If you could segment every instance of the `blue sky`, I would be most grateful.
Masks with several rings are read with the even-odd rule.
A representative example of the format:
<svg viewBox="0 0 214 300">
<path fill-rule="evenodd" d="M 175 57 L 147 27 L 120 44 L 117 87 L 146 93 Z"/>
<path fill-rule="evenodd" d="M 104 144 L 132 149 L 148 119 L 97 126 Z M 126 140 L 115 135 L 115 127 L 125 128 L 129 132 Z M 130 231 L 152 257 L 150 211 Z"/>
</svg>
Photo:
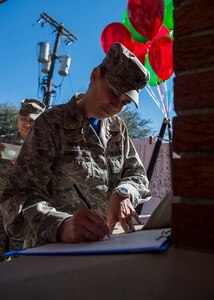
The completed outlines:
<svg viewBox="0 0 214 300">
<path fill-rule="evenodd" d="M 39 42 L 44 41 L 49 41 L 52 51 L 56 36 L 53 33 L 53 28 L 48 23 L 42 28 L 37 22 L 41 13 L 45 12 L 60 23 L 67 29 L 77 36 L 79 39 L 69 46 L 65 45 L 63 37 L 61 40 L 58 52 L 58 56 L 68 54 L 71 56 L 71 64 L 68 76 L 64 77 L 58 75 L 59 63 L 56 62 L 53 80 L 55 87 L 61 84 L 61 90 L 57 87 L 55 104 L 64 103 L 69 100 L 74 93 L 86 90 L 88 86 L 90 73 L 94 67 L 101 62 L 105 55 L 100 43 L 100 37 L 104 28 L 109 24 L 113 22 L 122 22 L 123 14 L 127 7 L 128 0 L 110 0 L 106 1 L 98 0 L 86 1 L 64 0 L 9 0 L 0 5 L 0 49 L 1 53 L 0 60 L 0 103 L 8 103 L 20 108 L 20 101 L 24 98 L 36 97 L 42 100 L 42 93 L 38 89 L 38 82 L 46 75 L 40 72 L 40 65 L 38 61 L 39 47 Z M 139 111 L 143 119 L 149 119 L 153 122 L 151 125 L 158 133 L 164 117 L 164 115 L 145 88 L 141 93 L 140 98 L 140 106 Z M 173 83 L 171 78 L 166 85 L 172 89 Z M 155 87 L 150 87 L 154 92 L 156 97 L 160 99 Z M 171 113 L 170 118 L 175 114 Z"/>
</svg>

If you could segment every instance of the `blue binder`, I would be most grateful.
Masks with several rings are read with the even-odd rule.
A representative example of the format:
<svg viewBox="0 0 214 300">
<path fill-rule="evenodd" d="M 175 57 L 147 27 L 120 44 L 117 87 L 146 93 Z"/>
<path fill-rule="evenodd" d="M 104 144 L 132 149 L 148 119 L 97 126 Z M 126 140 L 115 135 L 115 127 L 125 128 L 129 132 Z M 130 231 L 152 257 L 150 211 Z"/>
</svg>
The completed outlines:
<svg viewBox="0 0 214 300">
<path fill-rule="evenodd" d="M 52 243 L 36 247 L 20 250 L 5 253 L 5 256 L 17 256 L 22 255 L 29 256 L 31 255 L 36 256 L 41 255 L 45 256 L 54 255 L 88 255 L 111 254 L 118 254 L 139 253 L 158 252 L 162 252 L 166 250 L 170 247 L 171 243 L 170 241 L 171 229 L 167 228 L 168 229 L 142 230 L 130 233 L 113 234 L 110 239 L 106 238 L 102 241 L 72 244 L 64 243 Z"/>
</svg>

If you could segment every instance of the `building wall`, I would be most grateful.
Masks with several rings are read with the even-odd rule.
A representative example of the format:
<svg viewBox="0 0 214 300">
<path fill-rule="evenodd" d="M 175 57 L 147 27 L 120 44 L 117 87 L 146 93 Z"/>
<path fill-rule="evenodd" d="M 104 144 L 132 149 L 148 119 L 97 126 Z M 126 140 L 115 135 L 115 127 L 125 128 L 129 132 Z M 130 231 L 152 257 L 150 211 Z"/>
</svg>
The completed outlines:
<svg viewBox="0 0 214 300">
<path fill-rule="evenodd" d="M 191 246 L 198 248 L 214 248 L 214 0 L 174 0 L 174 48 L 173 48 L 175 76 L 174 83 L 174 105 L 177 115 L 173 120 L 173 151 L 178 152 L 182 158 L 173 160 L 172 178 L 174 195 L 180 196 L 180 202 L 172 206 L 172 239 L 174 243 L 178 245 Z"/>
</svg>

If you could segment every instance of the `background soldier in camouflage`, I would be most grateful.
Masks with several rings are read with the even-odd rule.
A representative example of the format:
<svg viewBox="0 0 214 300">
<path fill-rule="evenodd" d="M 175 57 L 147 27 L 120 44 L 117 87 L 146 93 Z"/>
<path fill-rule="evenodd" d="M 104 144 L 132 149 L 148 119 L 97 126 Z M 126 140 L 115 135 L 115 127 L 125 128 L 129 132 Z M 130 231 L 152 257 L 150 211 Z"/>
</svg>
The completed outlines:
<svg viewBox="0 0 214 300">
<path fill-rule="evenodd" d="M 2 143 L 12 144 L 21 146 L 26 138 L 29 131 L 33 124 L 35 119 L 45 110 L 45 105 L 39 101 L 35 99 L 25 99 L 21 101 L 21 108 L 19 112 L 18 119 L 18 130 L 13 134 L 8 135 L 0 136 L 0 175 L 1 180 L 0 181 L 0 198 L 3 191 L 8 176 L 16 159 L 11 160 L 3 159 L 1 157 L 1 153 L 4 149 L 4 145 Z M 7 250 L 7 242 L 8 244 L 7 236 L 4 230 L 3 223 L 3 218 L 0 212 L 0 260 L 3 259 L 2 253 Z"/>
<path fill-rule="evenodd" d="M 22 148 L 1 199 L 1 205 L 4 215 L 5 226 L 11 242 L 10 249 L 30 247 L 56 241 L 73 243 L 87 241 L 97 241 L 112 232 L 115 224 L 119 221 L 125 232 L 134 231 L 133 218 L 140 222 L 134 208 L 138 204 L 150 199 L 151 195 L 148 189 L 148 182 L 143 165 L 128 135 L 127 128 L 124 123 L 116 114 L 121 111 L 132 101 L 138 106 L 139 92 L 145 86 L 149 79 L 149 73 L 134 55 L 119 43 L 114 43 L 100 65 L 94 68 L 90 76 L 90 84 L 86 94 L 77 94 L 67 103 L 48 110 L 37 119 Z M 73 184 L 78 184 L 91 203 L 93 210 L 87 209 Z M 21 245 L 13 245 L 14 240 L 19 241 Z"/>
</svg>

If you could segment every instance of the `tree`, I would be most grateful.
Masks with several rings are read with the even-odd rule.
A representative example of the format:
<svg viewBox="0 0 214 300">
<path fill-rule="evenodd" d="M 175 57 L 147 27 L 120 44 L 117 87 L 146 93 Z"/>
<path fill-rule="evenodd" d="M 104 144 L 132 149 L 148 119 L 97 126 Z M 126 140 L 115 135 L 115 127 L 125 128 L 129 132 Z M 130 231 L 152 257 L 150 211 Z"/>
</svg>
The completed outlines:
<svg viewBox="0 0 214 300">
<path fill-rule="evenodd" d="M 14 106 L 9 104 L 0 104 L 0 135 L 9 134 L 14 133 L 15 130 L 17 130 L 18 114 L 19 110 Z"/>
<path fill-rule="evenodd" d="M 142 119 L 140 113 L 127 107 L 126 109 L 118 114 L 123 120 L 127 126 L 128 128 L 130 138 L 135 139 L 147 139 L 150 135 L 154 135 L 154 131 L 153 128 L 149 127 L 149 123 L 150 124 L 153 122 L 149 119 Z"/>
</svg>

